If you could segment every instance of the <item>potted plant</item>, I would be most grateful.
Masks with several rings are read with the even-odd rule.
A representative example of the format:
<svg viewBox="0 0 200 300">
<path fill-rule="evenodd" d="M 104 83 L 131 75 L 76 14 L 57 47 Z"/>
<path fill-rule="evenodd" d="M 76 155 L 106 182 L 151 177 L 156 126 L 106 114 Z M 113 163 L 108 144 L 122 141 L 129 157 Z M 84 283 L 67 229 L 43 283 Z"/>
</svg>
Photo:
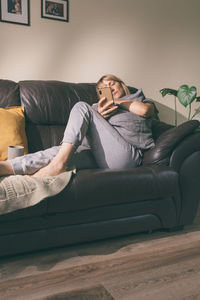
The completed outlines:
<svg viewBox="0 0 200 300">
<path fill-rule="evenodd" d="M 179 101 L 186 109 L 188 106 L 188 120 L 190 120 L 192 119 L 200 113 L 200 106 L 194 110 L 194 112 L 192 115 L 192 111 L 191 106 L 193 102 L 200 102 L 200 96 L 197 96 L 197 90 L 195 86 L 189 87 L 188 85 L 184 84 L 179 87 L 178 90 L 176 90 L 168 88 L 164 88 L 160 90 L 161 93 L 164 98 L 167 95 L 173 95 L 174 97 L 175 122 L 175 126 L 177 126 L 177 97 Z"/>
</svg>

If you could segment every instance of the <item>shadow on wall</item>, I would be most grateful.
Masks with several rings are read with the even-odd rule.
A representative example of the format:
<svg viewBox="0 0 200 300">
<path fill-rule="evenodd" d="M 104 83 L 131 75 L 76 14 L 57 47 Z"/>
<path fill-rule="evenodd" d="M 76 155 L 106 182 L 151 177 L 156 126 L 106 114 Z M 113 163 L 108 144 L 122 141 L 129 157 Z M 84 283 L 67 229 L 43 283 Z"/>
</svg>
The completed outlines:
<svg viewBox="0 0 200 300">
<path fill-rule="evenodd" d="M 171 108 L 155 101 L 154 101 L 159 112 L 159 117 L 161 121 L 174 125 L 175 123 L 174 119 L 175 120 L 174 116 L 175 114 L 174 109 Z M 184 115 L 183 115 L 178 112 L 177 113 L 177 121 L 178 125 L 188 120 L 187 119 Z"/>
</svg>

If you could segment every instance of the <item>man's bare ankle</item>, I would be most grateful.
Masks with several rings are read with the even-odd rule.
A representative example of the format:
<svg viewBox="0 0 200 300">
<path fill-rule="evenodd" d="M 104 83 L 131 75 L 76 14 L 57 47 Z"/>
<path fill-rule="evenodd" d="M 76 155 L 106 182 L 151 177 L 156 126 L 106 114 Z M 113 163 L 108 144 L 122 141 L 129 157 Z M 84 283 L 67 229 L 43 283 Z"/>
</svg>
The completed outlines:
<svg viewBox="0 0 200 300">
<path fill-rule="evenodd" d="M 0 164 L 0 176 L 12 175 L 14 174 L 12 166 L 9 161 L 1 161 Z"/>
</svg>

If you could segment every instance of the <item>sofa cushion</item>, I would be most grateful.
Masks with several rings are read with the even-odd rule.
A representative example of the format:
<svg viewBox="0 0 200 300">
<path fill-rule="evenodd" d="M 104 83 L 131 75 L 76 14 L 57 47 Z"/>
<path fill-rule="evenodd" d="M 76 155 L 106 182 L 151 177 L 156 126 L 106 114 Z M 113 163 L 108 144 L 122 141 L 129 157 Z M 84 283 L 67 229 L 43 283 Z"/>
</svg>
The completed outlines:
<svg viewBox="0 0 200 300">
<path fill-rule="evenodd" d="M 76 102 L 82 101 L 86 102 L 91 105 L 99 100 L 96 91 L 96 83 L 74 83 L 58 81 L 38 80 L 27 80 L 25 81 L 20 81 L 19 84 L 21 101 L 21 105 L 25 107 L 26 119 L 29 122 L 39 125 L 66 125 L 70 112 L 72 108 Z M 135 93 L 137 89 L 129 86 L 131 93 Z"/>
<path fill-rule="evenodd" d="M 151 149 L 144 153 L 143 164 L 144 165 L 154 164 L 163 165 L 168 165 L 169 163 L 170 156 L 173 150 L 180 141 L 186 136 L 193 132 L 199 125 L 200 124 L 198 120 L 190 120 L 183 123 L 176 127 L 167 130 L 158 137 L 155 144 L 155 147 Z"/>
<path fill-rule="evenodd" d="M 166 131 L 170 129 L 176 127 L 170 124 L 168 124 L 157 119 L 153 119 L 152 122 L 152 134 L 154 141 L 156 141 L 160 135 L 164 133 Z"/>
<path fill-rule="evenodd" d="M 5 160 L 7 159 L 8 151 L 8 146 L 11 145 L 19 145 L 24 146 L 25 150 L 25 154 L 28 152 L 27 141 L 25 130 L 25 126 L 24 109 L 23 107 L 11 107 L 9 108 L 5 108 L 7 109 L 0 108 L 0 150 L 1 148 L 0 155 L 0 160 Z"/>
<path fill-rule="evenodd" d="M 9 80 L 0 80 L 0 107 L 5 108 L 5 107 L 16 106 L 20 106 L 19 88 L 18 84 L 13 81 Z"/>
<path fill-rule="evenodd" d="M 25 108 L 26 120 L 29 122 L 39 125 L 66 125 L 69 117 L 70 112 L 75 103 L 79 101 L 84 101 L 90 104 L 92 104 L 98 100 L 96 91 L 95 84 L 91 83 L 70 83 L 58 81 L 40 81 L 34 80 L 30 81 L 19 81 L 21 102 Z"/>
<path fill-rule="evenodd" d="M 169 167 L 163 166 L 155 166 L 157 165 L 149 167 L 142 167 L 125 170 L 94 169 L 78 171 L 74 177 L 71 184 L 59 195 L 57 197 L 53 197 L 48 200 L 48 213 L 64 212 L 68 211 L 85 210 L 91 208 L 103 207 L 111 205 L 116 205 L 137 202 L 143 202 L 146 200 L 168 198 L 177 195 L 178 191 L 178 173 Z"/>
<path fill-rule="evenodd" d="M 64 131 L 66 126 L 64 125 L 45 125 L 47 126 L 42 125 L 38 125 L 31 123 L 27 122 L 26 125 L 26 133 L 28 141 L 28 148 L 30 153 L 32 153 L 52 147 L 60 144 L 63 138 Z"/>
</svg>

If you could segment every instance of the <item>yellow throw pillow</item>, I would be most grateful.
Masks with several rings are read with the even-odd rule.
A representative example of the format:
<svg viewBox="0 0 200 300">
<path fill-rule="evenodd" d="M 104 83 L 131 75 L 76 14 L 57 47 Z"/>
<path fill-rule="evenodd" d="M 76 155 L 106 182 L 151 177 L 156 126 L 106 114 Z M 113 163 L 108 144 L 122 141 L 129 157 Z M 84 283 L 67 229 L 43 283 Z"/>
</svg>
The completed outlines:
<svg viewBox="0 0 200 300">
<path fill-rule="evenodd" d="M 0 108 L 0 161 L 5 160 L 7 159 L 8 151 L 8 146 L 11 145 L 17 145 L 24 146 L 24 151 L 26 155 L 28 152 L 28 147 L 26 134 L 25 130 L 25 126 L 24 107 L 17 106 L 17 107 Z"/>
</svg>

